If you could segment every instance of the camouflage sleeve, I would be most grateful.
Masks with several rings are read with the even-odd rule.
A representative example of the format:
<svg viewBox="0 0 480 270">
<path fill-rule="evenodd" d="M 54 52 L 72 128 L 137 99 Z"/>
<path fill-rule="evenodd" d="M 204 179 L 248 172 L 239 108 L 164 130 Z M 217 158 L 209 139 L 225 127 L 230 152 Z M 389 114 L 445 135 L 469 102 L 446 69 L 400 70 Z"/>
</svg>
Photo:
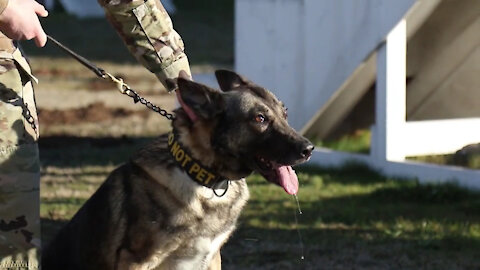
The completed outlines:
<svg viewBox="0 0 480 270">
<path fill-rule="evenodd" d="M 168 78 L 177 78 L 182 69 L 191 76 L 188 60 L 184 52 L 184 45 L 182 40 L 178 33 L 173 29 L 172 21 L 163 6 L 159 0 L 98 0 L 100 4 L 105 10 L 106 16 L 124 41 L 130 51 L 140 63 L 156 75 L 168 91 L 174 90 L 165 83 Z"/>
<path fill-rule="evenodd" d="M 0 0 L 0 14 L 2 14 L 5 9 L 6 8 L 8 4 L 8 0 Z"/>
</svg>

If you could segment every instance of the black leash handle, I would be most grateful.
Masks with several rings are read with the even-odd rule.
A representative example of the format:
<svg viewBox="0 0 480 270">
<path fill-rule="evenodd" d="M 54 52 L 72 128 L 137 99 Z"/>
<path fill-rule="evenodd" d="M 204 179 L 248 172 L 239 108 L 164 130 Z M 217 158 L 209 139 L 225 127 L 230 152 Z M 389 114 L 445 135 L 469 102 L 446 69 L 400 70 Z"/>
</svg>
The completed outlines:
<svg viewBox="0 0 480 270">
<path fill-rule="evenodd" d="M 74 52 L 55 39 L 49 35 L 47 33 L 47 38 L 53 42 L 67 53 L 74 58 L 83 65 L 92 71 L 98 76 L 104 78 L 105 78 L 105 72 L 103 69 L 96 66 L 92 63 L 83 57 Z"/>
</svg>

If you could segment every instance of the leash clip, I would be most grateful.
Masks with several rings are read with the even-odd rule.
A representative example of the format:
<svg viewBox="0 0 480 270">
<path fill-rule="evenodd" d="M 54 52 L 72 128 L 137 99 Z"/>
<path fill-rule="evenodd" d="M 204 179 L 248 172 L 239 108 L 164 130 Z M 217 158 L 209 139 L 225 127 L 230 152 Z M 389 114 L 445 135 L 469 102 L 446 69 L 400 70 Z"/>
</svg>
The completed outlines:
<svg viewBox="0 0 480 270">
<path fill-rule="evenodd" d="M 103 71 L 103 73 L 102 77 L 106 79 L 110 79 L 113 83 L 115 83 L 120 93 L 129 95 L 128 94 L 128 91 L 130 88 L 123 80 L 122 78 L 118 78 L 107 72 Z"/>
<path fill-rule="evenodd" d="M 230 181 L 229 180 L 226 180 L 222 181 L 221 181 L 214 184 L 211 189 L 215 195 L 215 196 L 219 197 L 223 197 L 227 192 L 229 188 Z M 216 189 L 217 187 L 220 188 L 224 189 L 223 193 L 219 194 L 218 194 Z M 221 184 L 225 187 L 224 188 L 220 187 L 220 183 Z M 225 183 L 226 181 L 226 188 L 224 183 Z"/>
</svg>

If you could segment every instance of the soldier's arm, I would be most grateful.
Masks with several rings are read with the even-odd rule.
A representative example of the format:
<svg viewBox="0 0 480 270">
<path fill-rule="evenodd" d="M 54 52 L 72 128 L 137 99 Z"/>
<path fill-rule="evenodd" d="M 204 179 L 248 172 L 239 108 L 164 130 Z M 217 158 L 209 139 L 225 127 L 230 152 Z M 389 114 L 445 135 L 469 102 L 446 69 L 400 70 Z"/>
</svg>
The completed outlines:
<svg viewBox="0 0 480 270">
<path fill-rule="evenodd" d="M 177 78 L 182 69 L 190 76 L 191 76 L 188 60 L 184 52 L 184 45 L 182 40 L 178 33 L 173 29 L 173 25 L 169 16 L 159 0 L 97 0 L 105 10 L 106 16 L 124 41 L 130 51 L 140 63 L 144 65 L 147 69 L 154 73 L 162 83 L 169 91 L 172 90 L 166 82 L 167 78 Z"/>
</svg>

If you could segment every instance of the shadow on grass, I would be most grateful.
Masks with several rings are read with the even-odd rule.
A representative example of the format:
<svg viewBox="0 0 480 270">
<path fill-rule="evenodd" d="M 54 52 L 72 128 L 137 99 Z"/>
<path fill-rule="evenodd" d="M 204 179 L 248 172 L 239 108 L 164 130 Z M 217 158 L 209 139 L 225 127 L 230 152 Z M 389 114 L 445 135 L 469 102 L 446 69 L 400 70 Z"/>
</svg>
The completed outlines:
<svg viewBox="0 0 480 270">
<path fill-rule="evenodd" d="M 447 224 L 456 222 L 476 225 L 480 237 L 480 192 L 467 190 L 451 184 L 428 184 L 422 185 L 413 180 L 388 179 L 369 169 L 360 165 L 351 164 L 341 169 L 330 170 L 306 166 L 297 168 L 301 186 L 299 193 L 300 204 L 304 214 L 300 216 L 303 224 L 330 223 L 360 226 L 369 225 L 376 222 L 393 223 L 400 218 L 411 222 L 434 221 Z M 293 212 L 298 208 L 293 200 L 283 195 L 280 189 L 276 191 L 277 187 L 270 185 L 260 176 L 255 175 L 248 179 L 250 191 L 253 195 L 249 202 L 249 206 L 253 211 L 246 210 L 248 217 L 260 219 L 277 224 L 287 224 L 293 221 Z M 263 196 L 265 194 L 277 194 Z"/>
<path fill-rule="evenodd" d="M 417 239 L 387 238 L 368 240 L 357 236 L 358 232 L 354 232 L 337 229 L 302 230 L 303 239 L 315 237 L 304 245 L 302 250 L 296 230 L 260 229 L 250 230 L 240 227 L 222 249 L 222 262 L 226 269 L 449 269 L 478 269 L 480 265 L 478 248 L 480 244 L 478 240 L 462 237 L 435 239 Z M 276 239 L 265 239 L 263 235 L 275 235 Z M 251 238 L 259 235 L 260 239 Z"/>
<path fill-rule="evenodd" d="M 223 260 L 226 269 L 350 269 L 354 266 L 365 269 L 478 269 L 480 264 L 480 194 L 450 185 L 420 185 L 411 179 L 403 181 L 388 179 L 369 169 L 358 165 L 350 165 L 340 170 L 330 170 L 312 167 L 297 168 L 301 184 L 299 196 L 303 214 L 298 216 L 299 226 L 305 247 L 304 252 L 306 259 L 302 261 L 297 260 L 302 253 L 296 228 L 294 213 L 297 209 L 294 201 L 279 188 L 254 175 L 248 181 L 252 196 L 240 219 L 238 229 L 223 249 Z M 115 164 L 125 161 L 138 148 L 151 138 L 108 138 L 46 137 L 40 141 L 43 161 L 54 166 L 78 166 Z M 65 222 L 59 217 L 42 218 L 43 242 L 47 243 Z M 42 201 L 47 205 L 64 205 L 65 211 L 80 207 L 84 199 L 52 198 Z"/>
<path fill-rule="evenodd" d="M 300 203 L 303 214 L 297 216 L 299 224 L 295 223 L 294 211 L 298 211 L 294 202 L 288 199 L 270 199 L 253 195 L 240 220 L 238 230 L 224 248 L 224 261 L 232 267 L 242 265 L 246 267 L 241 269 L 442 269 L 478 269 L 480 265 L 480 193 L 467 191 L 451 185 L 430 185 L 422 186 L 413 181 L 399 183 L 393 187 L 383 178 L 385 185 L 371 192 L 325 197 L 309 183 L 301 188 L 320 194 L 316 200 L 305 191 L 300 193 Z M 336 177 L 328 176 L 329 172 L 323 172 L 325 178 L 330 178 L 323 188 L 330 189 L 330 185 L 346 184 L 343 177 L 351 175 L 347 172 L 332 172 Z M 304 247 L 305 260 L 298 260 L 302 253 L 297 227 L 299 228 Z M 263 183 L 250 183 L 250 190 L 264 187 Z M 377 186 L 383 182 L 380 178 L 372 183 Z"/>
<path fill-rule="evenodd" d="M 342 168 L 325 168 L 316 166 L 306 165 L 301 165 L 295 168 L 297 171 L 309 175 L 320 175 L 325 176 L 323 181 L 327 184 L 331 182 L 335 182 L 349 184 L 357 183 L 358 184 L 365 184 L 378 183 L 385 182 L 385 177 L 380 174 L 376 171 L 361 163 L 350 162 L 345 164 Z"/>
<path fill-rule="evenodd" d="M 334 224 L 355 232 L 372 231 L 367 228 L 374 228 L 378 225 L 385 237 L 391 233 L 386 231 L 398 223 L 405 228 L 398 228 L 398 233 L 416 235 L 424 233 L 438 233 L 443 235 L 467 232 L 473 226 L 480 234 L 480 195 L 461 191 L 454 191 L 450 194 L 446 192 L 438 198 L 436 194 L 431 198 L 431 194 L 438 192 L 443 192 L 443 187 L 436 187 L 430 186 L 417 188 L 411 187 L 395 188 L 385 188 L 366 195 L 351 195 L 332 198 L 320 198 L 316 201 L 300 201 L 303 214 L 299 216 L 301 226 L 306 228 L 310 226 L 322 227 Z M 255 220 L 255 224 L 270 224 L 283 226 L 294 223 L 294 213 L 296 206 L 292 204 L 286 205 L 284 200 L 261 200 L 253 199 L 248 202 L 248 207 L 243 218 L 247 220 Z M 420 193 L 426 193 L 424 198 L 419 197 Z M 444 228 L 436 228 L 438 224 Z"/>
<path fill-rule="evenodd" d="M 78 168 L 86 166 L 95 166 L 118 165 L 128 160 L 141 147 L 154 139 L 153 137 L 122 137 L 118 138 L 112 137 L 105 137 L 101 138 L 91 137 L 81 137 L 65 135 L 53 136 L 41 137 L 39 141 L 40 155 L 42 166 L 69 167 Z"/>
<path fill-rule="evenodd" d="M 239 228 L 225 250 L 236 255 L 230 258 L 232 265 L 237 265 L 247 261 L 247 265 L 264 266 L 264 262 L 270 260 L 268 255 L 264 256 L 263 251 L 273 249 L 273 260 L 286 262 L 283 269 L 348 269 L 360 265 L 360 269 L 392 269 L 391 263 L 406 255 L 408 263 L 400 262 L 394 269 L 478 269 L 480 263 L 480 234 L 480 193 L 459 188 L 453 185 L 421 185 L 412 180 L 394 180 L 383 177 L 363 166 L 351 165 L 341 170 L 330 170 L 308 167 L 298 168 L 301 187 L 299 194 L 302 215 L 297 214 L 299 225 L 296 225 L 294 213 L 297 209 L 296 203 L 285 195 L 276 195 L 283 192 L 267 185 L 261 177 L 253 176 L 248 183 L 252 196 L 240 220 Z M 306 251 L 306 256 L 315 261 L 319 258 L 326 264 L 320 268 L 316 268 L 311 261 L 298 268 L 300 249 L 297 227 L 300 229 Z M 368 257 L 366 265 L 355 260 L 364 255 Z M 436 258 L 443 258 L 439 264 Z"/>
</svg>

